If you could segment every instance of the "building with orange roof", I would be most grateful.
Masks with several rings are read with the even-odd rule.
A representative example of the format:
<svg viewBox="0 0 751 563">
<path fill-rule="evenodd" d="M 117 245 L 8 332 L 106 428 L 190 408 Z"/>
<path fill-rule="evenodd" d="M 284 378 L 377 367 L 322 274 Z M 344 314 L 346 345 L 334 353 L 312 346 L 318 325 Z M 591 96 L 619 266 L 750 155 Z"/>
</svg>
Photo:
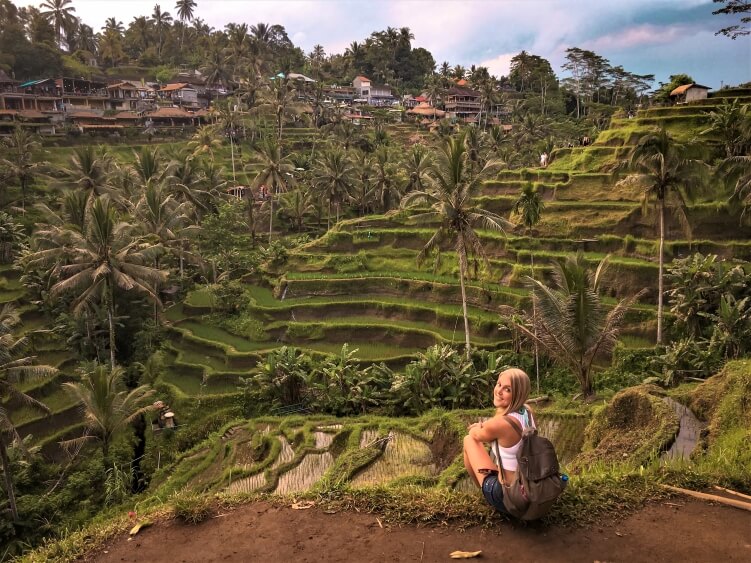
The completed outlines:
<svg viewBox="0 0 751 563">
<path fill-rule="evenodd" d="M 705 100 L 708 96 L 708 91 L 712 88 L 694 83 L 680 86 L 671 91 L 669 95 L 674 102 L 679 104 L 684 103 L 689 103 L 694 101 Z"/>
<path fill-rule="evenodd" d="M 170 102 L 176 106 L 192 109 L 198 109 L 200 106 L 198 99 L 198 92 L 193 86 L 187 83 L 173 83 L 166 85 L 157 91 L 158 100 L 162 102 Z"/>
</svg>

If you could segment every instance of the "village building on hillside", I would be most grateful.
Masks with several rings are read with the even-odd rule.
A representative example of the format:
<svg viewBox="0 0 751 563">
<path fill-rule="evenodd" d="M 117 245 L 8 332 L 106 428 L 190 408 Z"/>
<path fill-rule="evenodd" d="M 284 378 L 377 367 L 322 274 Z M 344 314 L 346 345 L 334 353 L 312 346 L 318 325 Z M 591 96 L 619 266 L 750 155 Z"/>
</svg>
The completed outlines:
<svg viewBox="0 0 751 563">
<path fill-rule="evenodd" d="M 66 110 L 86 108 L 100 109 L 105 110 L 109 96 L 105 82 L 82 79 L 66 78 L 59 78 L 54 81 L 56 87 L 59 94 L 62 98 L 63 106 Z"/>
<path fill-rule="evenodd" d="M 54 84 L 54 80 L 48 79 L 32 81 L 21 84 L 15 83 L 7 83 L 0 86 L 0 109 L 7 110 L 24 110 L 47 111 L 51 112 L 58 111 L 62 111 L 62 101 L 58 95 Z"/>
<path fill-rule="evenodd" d="M 198 99 L 198 94 L 196 89 L 187 83 L 175 83 L 168 84 L 157 91 L 157 96 L 160 102 L 171 102 L 172 105 L 188 109 L 198 109 L 200 106 Z"/>
<path fill-rule="evenodd" d="M 119 110 L 142 111 L 149 109 L 153 109 L 155 95 L 154 91 L 151 87 L 126 81 L 124 81 L 106 86 L 109 93 L 109 109 Z"/>
<path fill-rule="evenodd" d="M 350 106 L 357 94 L 355 87 L 331 85 L 333 86 L 323 86 L 323 93 L 327 102 L 332 103 L 343 103 Z"/>
<path fill-rule="evenodd" d="M 708 91 L 712 88 L 694 83 L 680 86 L 671 91 L 669 95 L 672 100 L 677 104 L 688 103 L 705 99 L 708 97 Z"/>
<path fill-rule="evenodd" d="M 392 105 L 395 100 L 392 94 L 391 88 L 387 85 L 380 85 L 372 83 L 367 77 L 360 75 L 353 80 L 352 85 L 356 92 L 357 96 L 353 101 L 356 102 L 366 103 L 372 106 L 381 106 Z"/>
<path fill-rule="evenodd" d="M 446 111 L 453 117 L 467 121 L 477 120 L 479 114 L 481 110 L 481 93 L 467 88 L 453 87 L 446 90 L 444 97 L 444 106 Z"/>
</svg>

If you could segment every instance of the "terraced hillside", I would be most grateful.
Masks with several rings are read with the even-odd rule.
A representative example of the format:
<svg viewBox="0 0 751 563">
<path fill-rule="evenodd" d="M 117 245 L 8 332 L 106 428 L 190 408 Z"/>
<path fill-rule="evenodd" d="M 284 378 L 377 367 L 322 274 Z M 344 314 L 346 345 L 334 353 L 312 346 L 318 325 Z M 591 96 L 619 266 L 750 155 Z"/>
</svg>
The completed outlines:
<svg viewBox="0 0 751 563">
<path fill-rule="evenodd" d="M 459 344 L 464 340 L 456 255 L 445 247 L 441 262 L 417 266 L 417 254 L 433 233 L 430 225 L 414 223 L 406 211 L 342 221 L 322 237 L 292 251 L 283 264 L 268 267 L 262 281 L 253 277 L 245 284 L 249 318 L 243 330 L 227 329 L 212 313 L 211 293 L 205 290 L 193 292 L 184 303 L 168 312 L 172 321 L 170 351 L 174 362 L 168 381 L 189 395 L 199 387 L 205 392 L 229 393 L 238 375 L 249 370 L 263 353 L 282 345 L 293 345 L 317 354 L 336 353 L 348 342 L 363 362 L 384 362 L 398 369 L 428 345 L 446 342 Z M 530 303 L 524 277 L 532 273 L 545 279 L 553 261 L 580 250 L 592 264 L 611 254 L 611 283 L 613 300 L 650 288 L 628 316 L 625 342 L 631 346 L 648 346 L 654 339 L 658 243 L 654 213 L 642 207 L 640 186 L 623 175 L 612 174 L 613 163 L 627 156 L 639 136 L 661 124 L 677 136 L 696 135 L 708 112 L 721 102 L 719 97 L 694 105 L 642 110 L 632 119 L 615 119 L 612 128 L 602 133 L 593 145 L 556 151 L 548 169 L 505 170 L 486 183 L 478 202 L 487 209 L 509 217 L 520 189 L 531 182 L 542 192 L 546 205 L 540 222 L 531 233 L 518 229 L 502 234 L 483 231 L 480 236 L 490 259 L 490 268 L 477 271 L 467 285 L 471 336 L 474 346 L 490 349 L 507 347 L 509 336 L 499 328 L 501 306 L 523 307 Z M 751 259 L 751 228 L 741 225 L 739 219 L 718 196 L 708 193 L 699 197 L 688 209 L 692 232 L 690 241 L 675 218 L 668 217 L 667 259 L 703 252 L 747 262 Z"/>
<path fill-rule="evenodd" d="M 12 399 L 6 399 L 2 405 L 10 414 L 10 419 L 21 436 L 31 435 L 34 444 L 42 447 L 42 452 L 54 458 L 61 454 L 58 441 L 74 434 L 81 424 L 81 416 L 74 402 L 62 389 L 61 383 L 71 380 L 75 361 L 74 356 L 65 342 L 56 336 L 54 329 L 50 325 L 50 319 L 29 302 L 26 291 L 20 280 L 21 272 L 8 265 L 0 265 L 0 304 L 12 303 L 21 314 L 21 323 L 16 336 L 27 336 L 29 343 L 28 354 L 36 356 L 37 363 L 54 366 L 59 369 L 58 374 L 52 377 L 21 383 L 17 386 L 19 390 L 44 403 L 52 411 L 49 415 Z"/>
<path fill-rule="evenodd" d="M 303 493 L 313 488 L 347 485 L 355 488 L 398 483 L 418 483 L 422 486 L 473 491 L 464 471 L 461 453 L 461 435 L 468 421 L 477 420 L 478 413 L 467 411 L 453 411 L 448 414 L 427 416 L 416 419 L 302 417 L 266 418 L 231 424 L 218 432 L 222 436 L 205 441 L 183 455 L 173 468 L 156 476 L 152 484 L 157 494 L 168 494 L 183 487 L 197 491 L 212 491 L 233 494 L 268 492 L 283 494 Z M 588 417 L 541 411 L 537 416 L 541 433 L 553 441 L 564 466 L 581 451 L 584 430 Z"/>
</svg>

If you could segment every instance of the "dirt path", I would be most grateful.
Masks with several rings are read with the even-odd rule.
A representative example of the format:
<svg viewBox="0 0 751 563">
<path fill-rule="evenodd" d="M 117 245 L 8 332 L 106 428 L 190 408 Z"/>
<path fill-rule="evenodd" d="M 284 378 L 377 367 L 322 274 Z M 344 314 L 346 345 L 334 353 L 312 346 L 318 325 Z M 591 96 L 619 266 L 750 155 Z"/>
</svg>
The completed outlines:
<svg viewBox="0 0 751 563">
<path fill-rule="evenodd" d="M 374 514 L 350 513 L 327 514 L 317 509 L 301 510 L 275 507 L 267 503 L 247 504 L 197 526 L 171 521 L 158 523 L 129 541 L 122 535 L 87 560 L 101 562 L 247 562 L 392 562 L 449 561 L 449 552 L 482 550 L 484 561 L 575 561 L 579 562 L 608 561 L 661 561 L 702 562 L 751 560 L 751 513 L 718 505 L 674 499 L 669 503 L 656 503 L 625 519 L 586 529 L 544 528 L 537 529 L 506 523 L 491 531 L 472 529 L 463 533 L 446 527 L 380 526 Z"/>
</svg>

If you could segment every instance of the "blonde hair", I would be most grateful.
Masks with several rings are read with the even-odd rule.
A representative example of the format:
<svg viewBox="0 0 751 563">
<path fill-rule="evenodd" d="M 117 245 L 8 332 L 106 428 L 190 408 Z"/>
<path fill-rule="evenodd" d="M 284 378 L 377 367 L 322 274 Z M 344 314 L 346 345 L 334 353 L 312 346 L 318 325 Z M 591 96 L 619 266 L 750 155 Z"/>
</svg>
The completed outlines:
<svg viewBox="0 0 751 563">
<path fill-rule="evenodd" d="M 526 407 L 526 402 L 529 397 L 531 386 L 530 380 L 527 374 L 522 370 L 518 368 L 509 368 L 499 374 L 499 378 L 504 375 L 508 375 L 510 379 L 511 389 L 511 401 L 508 407 L 503 414 L 506 414 L 519 411 L 522 407 Z"/>
</svg>

